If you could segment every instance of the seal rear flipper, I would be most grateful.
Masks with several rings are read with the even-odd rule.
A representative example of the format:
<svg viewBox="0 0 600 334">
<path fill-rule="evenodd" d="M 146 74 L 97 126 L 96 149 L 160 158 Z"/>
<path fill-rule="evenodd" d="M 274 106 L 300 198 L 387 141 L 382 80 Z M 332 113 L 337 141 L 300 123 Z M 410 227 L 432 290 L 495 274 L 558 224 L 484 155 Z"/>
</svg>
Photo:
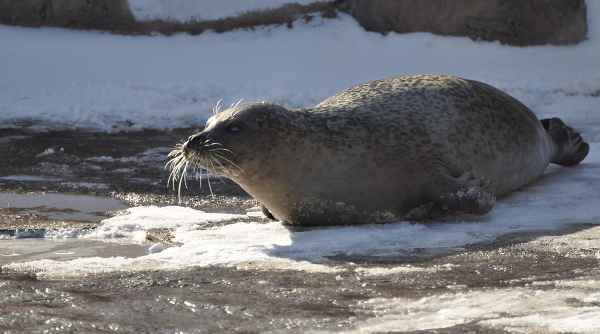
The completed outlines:
<svg viewBox="0 0 600 334">
<path fill-rule="evenodd" d="M 554 155 L 550 162 L 556 164 L 563 166 L 574 166 L 581 162 L 587 155 L 589 151 L 589 147 L 588 143 L 584 142 L 580 134 L 572 128 L 565 125 L 563 121 L 558 118 L 553 118 L 551 119 L 544 119 L 540 121 L 548 133 L 554 147 Z"/>
<path fill-rule="evenodd" d="M 433 182 L 422 189 L 422 196 L 426 199 L 434 202 L 443 209 L 477 215 L 484 215 L 491 210 L 495 202 L 495 196 L 489 182 L 485 182 L 483 178 L 477 178 L 474 172 L 465 172 L 458 177 L 454 177 L 445 173 L 436 176 Z"/>
</svg>

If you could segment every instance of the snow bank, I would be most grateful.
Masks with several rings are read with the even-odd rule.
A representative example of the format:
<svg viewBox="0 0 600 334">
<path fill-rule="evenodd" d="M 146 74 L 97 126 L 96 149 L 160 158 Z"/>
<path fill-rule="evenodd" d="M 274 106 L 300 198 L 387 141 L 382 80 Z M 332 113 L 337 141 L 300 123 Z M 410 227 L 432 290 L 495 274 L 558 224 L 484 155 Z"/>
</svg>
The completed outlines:
<svg viewBox="0 0 600 334">
<path fill-rule="evenodd" d="M 292 30 L 285 27 L 260 27 L 253 31 L 235 31 L 219 34 L 207 32 L 197 36 L 122 36 L 47 28 L 33 29 L 0 26 L 0 114 L 0 120 L 5 126 L 20 126 L 25 121 L 40 128 L 87 128 L 106 131 L 149 128 L 158 129 L 193 126 L 201 127 L 211 114 L 212 107 L 220 100 L 226 105 L 240 101 L 266 100 L 291 108 L 311 107 L 327 97 L 353 85 L 388 77 L 429 73 L 446 74 L 483 81 L 504 90 L 524 102 L 540 117 L 559 116 L 571 125 L 581 129 L 588 140 L 600 141 L 598 104 L 600 88 L 600 43 L 598 30 L 599 4 L 591 3 L 590 7 L 590 40 L 573 46 L 510 47 L 496 43 L 474 42 L 465 37 L 443 37 L 425 33 L 381 35 L 364 31 L 350 16 L 341 13 L 337 19 L 314 18 L 310 23 L 296 22 Z"/>
<path fill-rule="evenodd" d="M 258 11 L 278 8 L 286 4 L 295 3 L 302 5 L 306 5 L 315 2 L 315 0 L 247 0 L 242 1 L 234 0 L 196 0 L 192 1 L 186 0 L 128 0 L 129 6 L 136 20 L 141 21 L 147 21 L 155 19 L 161 19 L 167 21 L 172 21 L 185 22 L 190 20 L 203 21 L 215 20 L 238 16 L 238 15 L 252 11 Z"/>
</svg>

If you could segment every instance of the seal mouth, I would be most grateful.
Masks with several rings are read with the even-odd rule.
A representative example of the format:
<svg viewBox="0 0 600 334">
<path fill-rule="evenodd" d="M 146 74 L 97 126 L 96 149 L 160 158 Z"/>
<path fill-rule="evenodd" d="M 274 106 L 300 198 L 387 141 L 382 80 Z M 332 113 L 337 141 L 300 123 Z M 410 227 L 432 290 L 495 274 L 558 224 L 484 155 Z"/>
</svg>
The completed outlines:
<svg viewBox="0 0 600 334">
<path fill-rule="evenodd" d="M 235 176 L 239 175 L 239 171 L 245 172 L 231 160 L 235 159 L 235 154 L 228 149 L 224 148 L 222 144 L 208 140 L 202 136 L 193 136 L 183 143 L 177 144 L 175 149 L 167 155 L 173 158 L 166 164 L 165 168 L 169 167 L 171 171 L 167 184 L 172 182 L 174 190 L 177 182 L 178 184 L 178 198 L 180 198 L 181 188 L 183 183 L 187 189 L 188 167 L 193 166 L 193 171 L 196 175 L 196 179 L 200 181 L 201 188 L 202 173 L 205 169 L 208 173 L 216 174 L 223 183 L 224 183 L 220 176 Z M 209 179 L 206 179 L 212 196 L 214 197 Z"/>
</svg>

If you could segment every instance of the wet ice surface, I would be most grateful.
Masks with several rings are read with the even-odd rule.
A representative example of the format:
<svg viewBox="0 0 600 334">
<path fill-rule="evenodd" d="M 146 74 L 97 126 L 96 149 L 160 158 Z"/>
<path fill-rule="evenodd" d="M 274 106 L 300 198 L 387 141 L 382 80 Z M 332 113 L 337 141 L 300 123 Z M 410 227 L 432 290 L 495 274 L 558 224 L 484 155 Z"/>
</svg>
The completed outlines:
<svg viewBox="0 0 600 334">
<path fill-rule="evenodd" d="M 55 261 L 66 261 L 86 257 L 102 257 L 106 258 L 121 257 L 136 257 L 147 255 L 149 251 L 149 246 L 143 244 L 139 245 L 127 240 L 99 240 L 67 238 L 55 239 L 57 238 L 37 238 L 32 237 L 9 240 L 5 239 L 0 242 L 0 266 L 13 263 L 48 259 Z"/>
<path fill-rule="evenodd" d="M 542 237 L 539 241 L 516 245 L 486 247 L 452 256 L 445 256 L 422 262 L 404 263 L 403 259 L 392 259 L 380 264 L 357 264 L 341 261 L 327 270 L 275 269 L 249 263 L 232 266 L 202 266 L 176 270 L 127 270 L 109 274 L 89 272 L 76 278 L 56 279 L 37 279 L 27 275 L 4 272 L 0 277 L 2 314 L 0 328 L 15 330 L 33 329 L 112 330 L 118 332 L 147 331 L 169 332 L 244 331 L 269 332 L 293 331 L 298 332 L 414 332 L 420 330 L 426 332 L 462 333 L 467 331 L 488 333 L 521 332 L 572 332 L 595 333 L 598 329 L 600 295 L 598 291 L 598 260 L 595 256 L 552 250 L 553 245 L 598 236 L 598 230 L 590 232 L 584 227 L 578 232 L 570 231 L 569 237 Z"/>
<path fill-rule="evenodd" d="M 133 207 L 105 220 L 95 229 L 72 229 L 47 234 L 45 239 L 37 239 L 40 259 L 4 257 L 0 282 L 4 294 L 0 298 L 0 328 L 10 330 L 67 328 L 78 331 L 112 330 L 118 332 L 144 331 L 161 332 L 183 331 L 330 332 L 400 332 L 445 333 L 482 332 L 596 333 L 600 328 L 600 209 L 596 202 L 600 171 L 600 151 L 593 145 L 590 157 L 580 166 L 573 168 L 551 167 L 541 179 L 529 187 L 499 200 L 491 214 L 477 218 L 456 214 L 434 221 L 341 227 L 296 228 L 262 220 L 258 206 L 236 211 L 176 206 L 167 204 Z M 151 253 L 149 248 L 156 243 L 143 244 L 147 231 L 166 230 L 179 245 Z M 59 254 L 69 249 L 51 247 L 72 242 L 74 254 Z M 25 246 L 36 239 L 14 239 Z M 136 252 L 120 253 L 128 243 Z"/>
</svg>

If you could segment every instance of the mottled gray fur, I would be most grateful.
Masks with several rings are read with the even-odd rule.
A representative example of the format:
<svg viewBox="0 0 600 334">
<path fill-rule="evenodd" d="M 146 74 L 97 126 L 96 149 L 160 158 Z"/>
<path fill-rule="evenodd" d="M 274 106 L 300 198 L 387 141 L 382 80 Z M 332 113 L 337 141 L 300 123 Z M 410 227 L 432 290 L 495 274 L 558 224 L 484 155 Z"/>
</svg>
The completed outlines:
<svg viewBox="0 0 600 334">
<path fill-rule="evenodd" d="M 210 120 L 205 130 L 191 137 L 181 150 L 182 154 L 192 157 L 210 154 L 203 147 L 218 145 L 226 149 L 218 158 L 219 166 L 200 166 L 231 178 L 266 207 L 275 218 L 292 224 L 313 225 L 350 224 L 377 222 L 419 217 L 433 210 L 450 210 L 481 215 L 491 210 L 496 197 L 527 185 L 540 176 L 550 162 L 573 166 L 583 160 L 589 148 L 577 133 L 557 119 L 539 121 L 525 105 L 501 91 L 483 83 L 446 76 L 421 75 L 393 78 L 367 83 L 350 88 L 325 100 L 313 108 L 292 110 L 264 102 L 240 104 L 236 108 L 234 117 L 227 109 Z"/>
</svg>

